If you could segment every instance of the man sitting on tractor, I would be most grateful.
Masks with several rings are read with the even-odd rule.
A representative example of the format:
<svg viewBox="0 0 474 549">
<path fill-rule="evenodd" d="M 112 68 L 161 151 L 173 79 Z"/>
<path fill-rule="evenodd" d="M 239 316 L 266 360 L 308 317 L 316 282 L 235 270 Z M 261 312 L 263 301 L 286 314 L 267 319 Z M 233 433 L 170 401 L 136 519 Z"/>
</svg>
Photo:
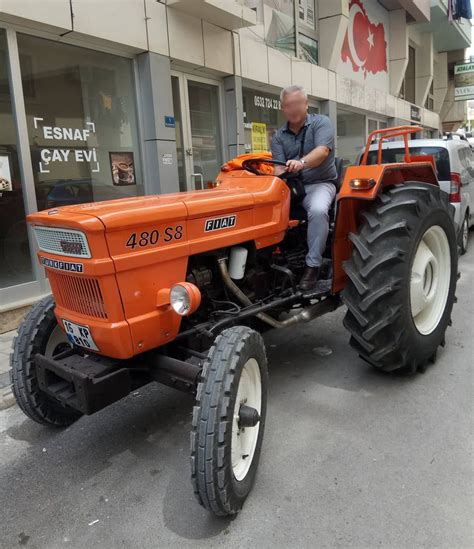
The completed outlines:
<svg viewBox="0 0 474 549">
<path fill-rule="evenodd" d="M 302 199 L 302 204 L 308 215 L 308 252 L 306 256 L 306 266 L 300 282 L 300 288 L 304 291 L 311 290 L 316 285 L 329 230 L 329 218 L 328 213 L 336 193 L 335 183 L 337 176 L 335 164 L 334 131 L 330 119 L 326 116 L 318 114 L 308 114 L 308 102 L 307 95 L 303 87 L 294 85 L 283 89 L 280 94 L 281 108 L 287 123 L 278 130 L 273 137 L 271 147 L 273 159 L 286 162 L 287 171 L 291 173 L 301 172 L 300 176 L 304 185 L 305 195 Z"/>
</svg>

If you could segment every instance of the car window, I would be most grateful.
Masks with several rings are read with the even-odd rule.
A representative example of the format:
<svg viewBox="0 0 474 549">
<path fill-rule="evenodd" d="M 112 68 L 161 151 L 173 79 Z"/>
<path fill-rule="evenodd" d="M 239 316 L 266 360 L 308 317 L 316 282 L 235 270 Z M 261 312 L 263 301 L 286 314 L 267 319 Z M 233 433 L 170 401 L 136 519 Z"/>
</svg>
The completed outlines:
<svg viewBox="0 0 474 549">
<path fill-rule="evenodd" d="M 437 175 L 439 180 L 450 180 L 450 168 L 449 153 L 445 148 L 441 147 L 425 146 L 427 147 L 410 147 L 410 153 L 413 155 L 433 155 L 437 170 Z M 404 161 L 405 149 L 401 147 L 399 148 L 383 149 L 382 154 L 382 163 L 395 163 Z M 377 149 L 369 152 L 367 164 L 377 164 Z"/>
</svg>

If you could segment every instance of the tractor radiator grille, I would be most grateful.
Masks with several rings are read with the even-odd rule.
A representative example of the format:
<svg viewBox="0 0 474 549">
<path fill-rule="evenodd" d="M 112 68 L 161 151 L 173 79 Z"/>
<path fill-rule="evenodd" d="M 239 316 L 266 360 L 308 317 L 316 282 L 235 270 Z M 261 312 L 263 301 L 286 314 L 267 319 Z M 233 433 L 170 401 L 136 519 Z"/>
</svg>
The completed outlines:
<svg viewBox="0 0 474 549">
<path fill-rule="evenodd" d="M 90 258 L 91 254 L 88 244 L 86 235 L 80 231 L 74 230 L 39 226 L 35 226 L 34 231 L 40 250 L 65 256 Z"/>
<path fill-rule="evenodd" d="M 57 304 L 64 308 L 86 316 L 103 319 L 107 319 L 107 313 L 99 281 L 95 278 L 79 276 L 73 276 L 49 270 L 48 275 L 54 290 L 54 296 Z"/>
</svg>

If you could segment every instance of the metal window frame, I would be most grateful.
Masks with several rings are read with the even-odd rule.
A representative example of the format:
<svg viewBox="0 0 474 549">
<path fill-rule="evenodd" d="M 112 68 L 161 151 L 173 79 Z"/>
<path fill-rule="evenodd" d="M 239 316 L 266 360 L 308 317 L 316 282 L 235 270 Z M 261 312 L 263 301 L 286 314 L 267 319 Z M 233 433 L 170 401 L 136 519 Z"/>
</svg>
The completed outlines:
<svg viewBox="0 0 474 549">
<path fill-rule="evenodd" d="M 183 141 L 183 147 L 187 144 L 191 147 L 192 142 L 190 118 L 189 98 L 188 81 L 208 84 L 217 87 L 218 95 L 218 107 L 220 131 L 220 142 L 222 154 L 222 162 L 228 161 L 227 154 L 226 132 L 225 109 L 224 84 L 222 79 L 204 77 L 200 75 L 179 70 L 171 69 L 171 77 L 176 77 L 178 80 L 179 100 L 181 105 Z M 186 185 L 188 191 L 194 190 L 193 186 L 195 182 L 191 180 L 193 171 L 193 158 L 189 157 L 185 154 L 184 162 Z"/>
<path fill-rule="evenodd" d="M 23 194 L 25 216 L 38 211 L 37 205 L 28 131 L 17 36 L 19 33 L 49 40 L 54 39 L 50 34 L 1 22 L 0 27 L 0 32 L 5 32 L 6 41 L 7 73 L 11 99 L 13 122 L 15 127 L 21 183 Z M 51 292 L 50 285 L 44 269 L 39 264 L 37 260 L 37 253 L 39 249 L 31 227 L 28 225 L 28 238 L 32 269 L 33 281 L 0 288 L 0 312 L 31 304 Z M 130 59 L 133 63 L 132 67 L 133 79 L 132 88 L 135 93 L 135 106 L 137 113 L 137 121 L 138 155 L 141 163 L 145 195 L 149 193 L 149 179 L 144 161 L 143 138 L 143 127 L 140 104 L 139 82 L 136 57 L 127 52 L 122 52 L 97 45 L 87 44 L 80 40 L 70 40 L 66 44 Z"/>
<path fill-rule="evenodd" d="M 301 49 L 299 37 L 301 34 L 307 37 L 316 41 L 318 50 L 318 61 L 317 65 L 319 66 L 319 58 L 320 54 L 319 47 L 319 6 L 317 0 L 310 0 L 313 2 L 314 10 L 315 28 L 313 29 L 304 23 L 300 22 L 299 15 L 298 4 L 298 0 L 294 0 L 294 10 L 295 32 L 296 53 L 296 57 L 300 60 Z"/>
<path fill-rule="evenodd" d="M 25 216 L 37 211 L 37 206 L 34 183 L 33 171 L 31 158 L 22 80 L 16 30 L 11 27 L 2 25 L 0 29 L 5 32 L 7 49 L 7 71 L 12 109 L 13 121 L 15 128 L 21 182 Z M 5 288 L 0 288 L 0 310 L 7 310 L 11 307 L 7 304 L 27 304 L 35 300 L 35 298 L 50 292 L 49 284 L 44 271 L 40 266 L 36 258 L 38 247 L 31 228 L 28 225 L 28 237 L 33 280 L 29 282 L 10 286 Z"/>
</svg>

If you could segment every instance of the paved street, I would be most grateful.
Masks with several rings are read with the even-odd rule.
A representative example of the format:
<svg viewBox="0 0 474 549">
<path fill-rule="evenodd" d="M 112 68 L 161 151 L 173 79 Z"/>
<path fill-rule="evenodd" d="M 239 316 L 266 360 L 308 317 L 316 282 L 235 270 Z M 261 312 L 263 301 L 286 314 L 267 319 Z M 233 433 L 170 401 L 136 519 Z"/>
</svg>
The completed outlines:
<svg viewBox="0 0 474 549">
<path fill-rule="evenodd" d="M 351 351 L 342 323 L 343 309 L 314 323 L 266 335 L 271 368 L 269 407 L 263 453 L 256 485 L 241 514 L 233 521 L 214 518 L 195 503 L 189 479 L 189 432 L 192 398 L 160 386 L 150 386 L 94 416 L 84 418 L 65 431 L 51 431 L 26 419 L 16 406 L 0 412 L 0 455 L 1 547 L 60 548 L 245 547 L 440 547 L 453 548 L 472 547 L 472 385 L 474 286 L 474 241 L 471 237 L 471 252 L 461 260 L 462 277 L 458 286 L 458 299 L 446 345 L 436 365 L 423 374 L 410 379 L 385 376 L 373 371 Z M 333 354 L 320 356 L 320 346 L 329 346 Z"/>
</svg>

